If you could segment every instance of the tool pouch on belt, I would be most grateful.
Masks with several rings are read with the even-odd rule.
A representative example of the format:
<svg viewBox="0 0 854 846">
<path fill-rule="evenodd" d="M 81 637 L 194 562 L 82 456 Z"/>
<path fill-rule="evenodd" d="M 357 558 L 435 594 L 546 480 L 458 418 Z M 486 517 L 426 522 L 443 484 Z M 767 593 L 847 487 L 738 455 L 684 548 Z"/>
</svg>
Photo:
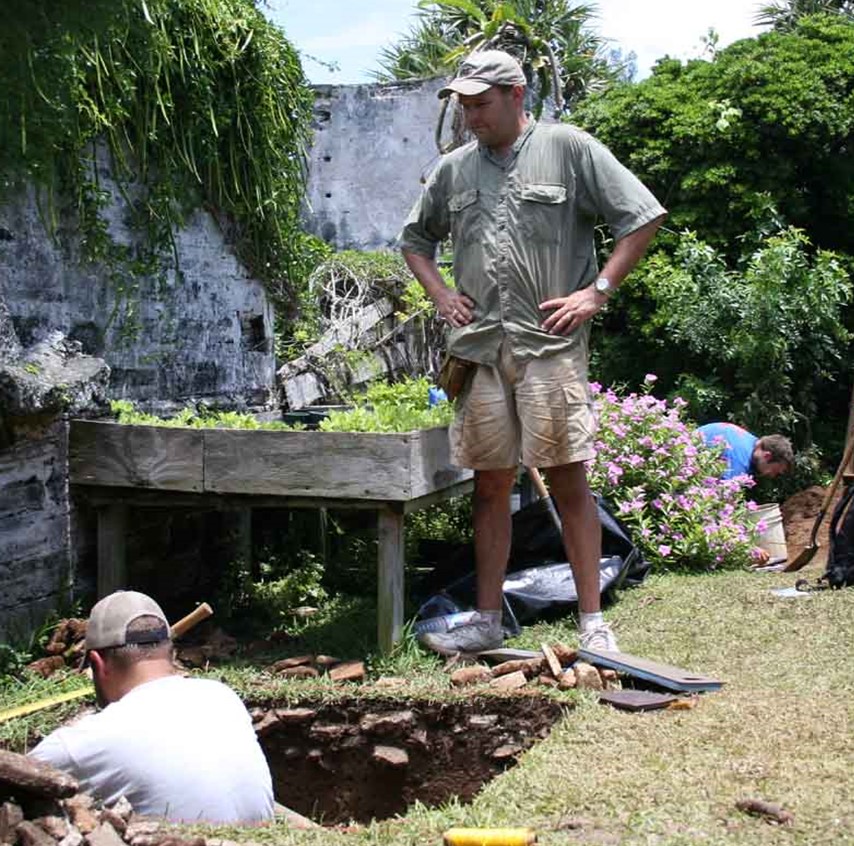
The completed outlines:
<svg viewBox="0 0 854 846">
<path fill-rule="evenodd" d="M 476 362 L 469 361 L 447 353 L 442 365 L 437 380 L 438 385 L 444 390 L 449 400 L 452 401 L 462 392 L 477 366 Z"/>
</svg>

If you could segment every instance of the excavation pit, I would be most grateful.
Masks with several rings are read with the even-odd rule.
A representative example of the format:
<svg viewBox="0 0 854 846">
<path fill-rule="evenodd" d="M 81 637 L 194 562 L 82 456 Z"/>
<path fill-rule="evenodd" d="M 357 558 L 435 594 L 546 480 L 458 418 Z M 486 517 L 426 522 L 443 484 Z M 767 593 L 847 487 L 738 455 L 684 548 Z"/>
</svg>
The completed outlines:
<svg viewBox="0 0 854 846">
<path fill-rule="evenodd" d="M 545 737 L 564 711 L 560 703 L 542 696 L 526 694 L 502 697 L 487 696 L 451 702 L 356 699 L 322 704 L 311 703 L 253 710 L 258 735 L 273 774 L 275 796 L 280 802 L 324 825 L 379 820 L 403 813 L 417 800 L 428 806 L 437 806 L 456 796 L 460 802 L 470 802 L 485 784 L 515 763 L 520 754 Z"/>
</svg>

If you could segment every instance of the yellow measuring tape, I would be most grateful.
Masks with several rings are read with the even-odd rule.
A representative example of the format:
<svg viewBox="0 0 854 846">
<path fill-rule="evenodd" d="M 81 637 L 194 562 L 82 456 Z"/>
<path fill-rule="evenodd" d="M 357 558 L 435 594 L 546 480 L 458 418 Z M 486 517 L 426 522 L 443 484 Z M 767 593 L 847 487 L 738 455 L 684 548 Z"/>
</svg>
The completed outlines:
<svg viewBox="0 0 854 846">
<path fill-rule="evenodd" d="M 31 703 L 0 712 L 0 723 L 30 714 L 43 709 L 66 702 L 72 701 L 94 693 L 94 688 L 90 686 Z"/>
</svg>

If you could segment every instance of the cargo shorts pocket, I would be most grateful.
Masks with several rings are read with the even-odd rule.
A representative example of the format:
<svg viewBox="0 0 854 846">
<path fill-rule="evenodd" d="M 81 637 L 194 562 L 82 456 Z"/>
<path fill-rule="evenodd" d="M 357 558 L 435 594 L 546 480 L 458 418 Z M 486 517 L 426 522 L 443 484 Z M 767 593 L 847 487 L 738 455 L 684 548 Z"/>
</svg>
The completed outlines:
<svg viewBox="0 0 854 846">
<path fill-rule="evenodd" d="M 462 245 L 481 239 L 483 227 L 480 210 L 478 189 L 470 189 L 451 196 L 448 201 L 448 208 L 450 215 L 452 239 L 455 244 Z"/>
<path fill-rule="evenodd" d="M 568 194 L 566 185 L 552 184 L 530 184 L 521 185 L 520 201 L 520 227 L 525 236 L 531 240 L 540 243 L 555 243 L 561 241 L 566 227 L 566 214 Z"/>
</svg>

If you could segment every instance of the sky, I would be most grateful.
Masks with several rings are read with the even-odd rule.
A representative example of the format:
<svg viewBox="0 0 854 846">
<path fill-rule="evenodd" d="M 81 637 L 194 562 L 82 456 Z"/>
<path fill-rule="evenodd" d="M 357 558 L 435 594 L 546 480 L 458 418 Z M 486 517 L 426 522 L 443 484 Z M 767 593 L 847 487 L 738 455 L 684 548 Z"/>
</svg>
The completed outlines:
<svg viewBox="0 0 854 846">
<path fill-rule="evenodd" d="M 408 29 L 415 16 L 416 0 L 266 0 L 262 6 L 270 18 L 281 26 L 302 55 L 304 68 L 310 81 L 317 84 L 345 84 L 374 81 L 370 71 L 378 69 L 380 52 Z M 633 50 L 637 56 L 638 78 L 645 77 L 656 60 L 665 55 L 685 60 L 703 55 L 702 39 L 711 27 L 719 34 L 719 48 L 741 38 L 755 36 L 761 30 L 752 23 L 762 0 L 599 0 L 597 29 L 625 54 Z M 330 71 L 328 63 L 336 63 L 338 70 Z"/>
</svg>

